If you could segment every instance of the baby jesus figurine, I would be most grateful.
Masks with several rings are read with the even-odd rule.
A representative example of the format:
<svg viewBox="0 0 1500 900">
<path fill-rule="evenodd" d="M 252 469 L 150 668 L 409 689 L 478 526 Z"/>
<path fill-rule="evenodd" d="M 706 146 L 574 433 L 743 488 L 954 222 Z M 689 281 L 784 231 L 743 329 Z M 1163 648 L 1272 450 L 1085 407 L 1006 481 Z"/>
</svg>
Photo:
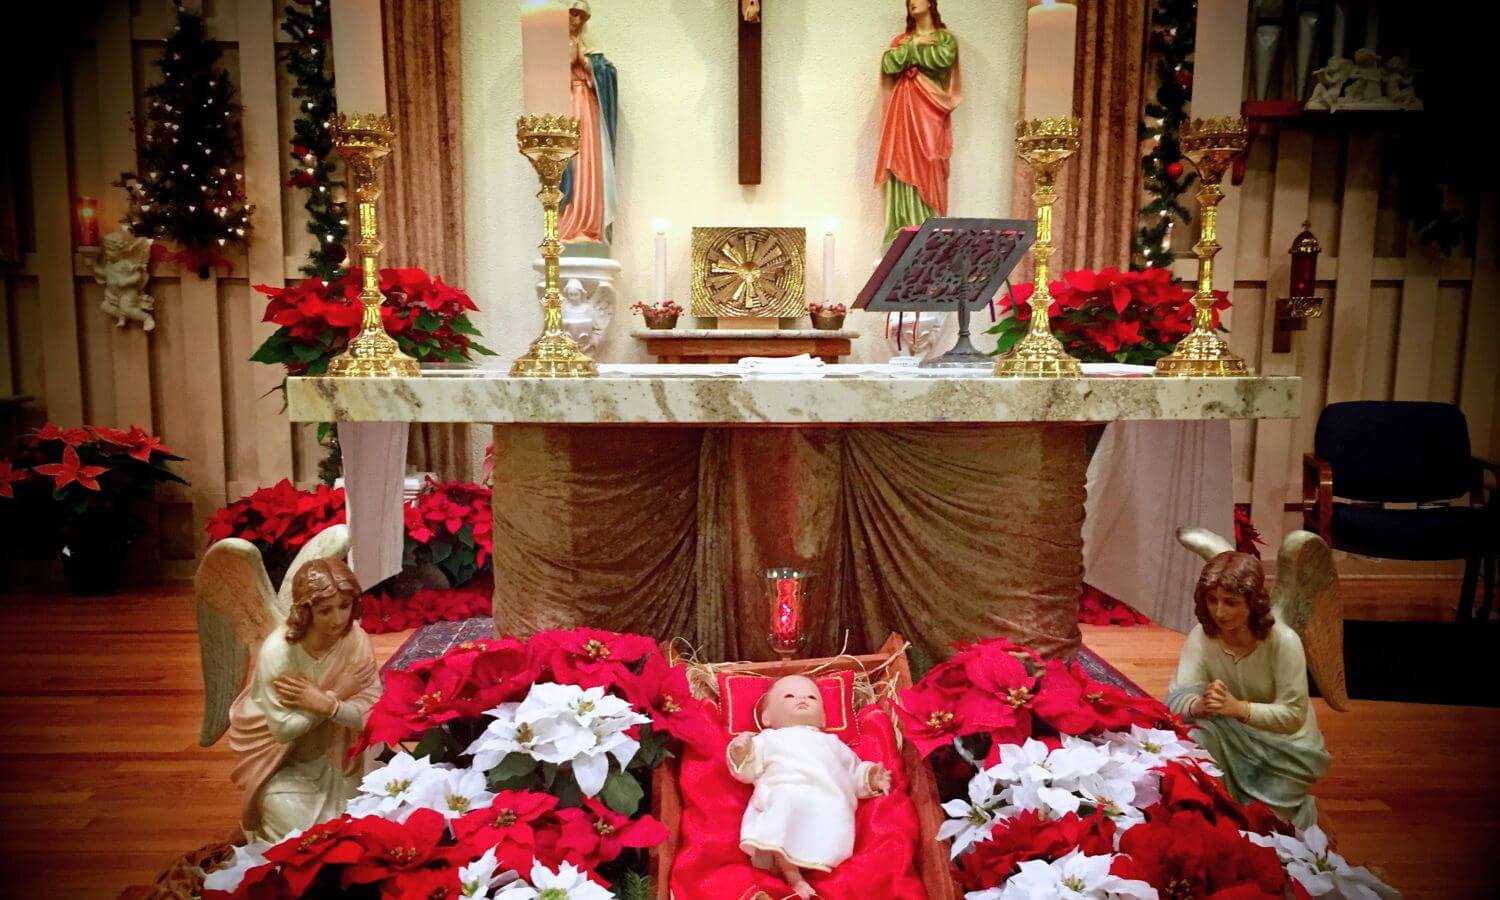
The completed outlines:
<svg viewBox="0 0 1500 900">
<path fill-rule="evenodd" d="M 883 765 L 862 760 L 836 736 L 823 731 L 826 721 L 822 696 L 814 680 L 795 674 L 778 679 L 756 705 L 757 719 L 762 731 L 737 735 L 727 748 L 727 762 L 735 778 L 755 788 L 742 822 L 740 846 L 758 868 L 770 869 L 773 864 L 800 898 L 816 896 L 802 870 L 828 872 L 852 855 L 855 836 L 855 812 L 859 799 L 883 795 L 891 789 L 891 774 Z"/>
</svg>

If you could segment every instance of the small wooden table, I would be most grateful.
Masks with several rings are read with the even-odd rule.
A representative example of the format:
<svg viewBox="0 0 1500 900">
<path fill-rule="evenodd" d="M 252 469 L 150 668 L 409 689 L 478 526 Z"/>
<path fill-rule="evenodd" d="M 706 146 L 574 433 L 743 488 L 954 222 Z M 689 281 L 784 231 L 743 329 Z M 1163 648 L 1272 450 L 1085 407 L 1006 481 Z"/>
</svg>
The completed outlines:
<svg viewBox="0 0 1500 900">
<path fill-rule="evenodd" d="M 632 336 L 645 342 L 647 352 L 657 357 L 659 363 L 687 363 L 730 364 L 746 357 L 790 357 L 807 354 L 832 365 L 851 353 L 851 341 L 860 334 L 855 330 L 785 329 L 641 329 L 633 330 Z"/>
</svg>

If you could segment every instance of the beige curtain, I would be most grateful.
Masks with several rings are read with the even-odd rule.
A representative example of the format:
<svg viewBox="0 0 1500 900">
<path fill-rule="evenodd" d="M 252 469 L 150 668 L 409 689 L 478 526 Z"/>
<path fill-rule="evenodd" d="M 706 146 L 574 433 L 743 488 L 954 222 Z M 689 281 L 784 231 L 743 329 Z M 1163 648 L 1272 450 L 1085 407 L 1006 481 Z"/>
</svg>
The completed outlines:
<svg viewBox="0 0 1500 900">
<path fill-rule="evenodd" d="M 1075 113 L 1081 120 L 1081 149 L 1066 165 L 1059 181 L 1059 199 L 1054 208 L 1054 242 L 1057 248 L 1051 267 L 1054 279 L 1067 270 L 1129 266 L 1141 191 L 1139 125 L 1145 97 L 1146 39 L 1150 5 L 1139 0 L 1093 0 L 1080 4 L 1074 93 Z M 1036 211 L 1031 199 L 1034 182 L 1029 168 L 1018 159 L 1015 166 L 1012 208 L 1018 218 L 1033 218 Z M 1030 256 L 1024 266 L 1029 278 Z"/>
<path fill-rule="evenodd" d="M 1007 635 L 1050 655 L 1069 655 L 1080 646 L 1075 610 L 1081 582 L 1084 485 L 1090 428 L 1065 425 L 1001 425 L 979 428 L 933 426 L 857 429 L 498 426 L 495 430 L 495 617 L 502 632 L 527 633 L 544 628 L 589 625 L 692 640 L 710 659 L 759 659 L 771 656 L 766 636 L 769 617 L 760 573 L 771 566 L 794 566 L 811 572 L 808 656 L 869 651 L 896 630 L 930 653 L 943 653 L 951 642 L 983 635 Z"/>
<path fill-rule="evenodd" d="M 398 136 L 385 168 L 382 227 L 386 266 L 419 267 L 451 284 L 465 285 L 460 43 L 459 38 L 459 0 L 382 0 L 388 105 Z M 474 480 L 476 475 L 470 452 L 470 427 L 465 424 L 417 424 L 412 430 L 407 461 L 422 471 L 434 471 L 444 480 Z"/>
</svg>

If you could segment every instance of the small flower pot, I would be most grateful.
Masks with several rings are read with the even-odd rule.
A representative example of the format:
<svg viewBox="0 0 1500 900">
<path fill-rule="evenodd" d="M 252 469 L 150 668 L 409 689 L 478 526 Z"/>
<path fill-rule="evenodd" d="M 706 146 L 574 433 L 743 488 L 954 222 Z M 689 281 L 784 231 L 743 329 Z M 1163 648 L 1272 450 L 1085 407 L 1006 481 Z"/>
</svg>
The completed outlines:
<svg viewBox="0 0 1500 900">
<path fill-rule="evenodd" d="M 643 314 L 647 328 L 657 330 L 670 330 L 675 328 L 680 314 L 660 315 Z"/>
<path fill-rule="evenodd" d="M 844 326 L 845 314 L 822 314 L 812 313 L 810 316 L 813 327 L 820 330 L 839 330 Z"/>
</svg>

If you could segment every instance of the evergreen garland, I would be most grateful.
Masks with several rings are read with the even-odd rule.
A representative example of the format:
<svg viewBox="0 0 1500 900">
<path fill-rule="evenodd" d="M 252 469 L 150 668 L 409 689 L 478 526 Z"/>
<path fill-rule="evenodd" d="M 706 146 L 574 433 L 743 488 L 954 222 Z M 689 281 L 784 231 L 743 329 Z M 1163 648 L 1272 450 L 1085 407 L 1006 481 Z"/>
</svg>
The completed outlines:
<svg viewBox="0 0 1500 900">
<path fill-rule="evenodd" d="M 244 245 L 253 208 L 245 202 L 242 173 L 235 171 L 242 158 L 238 121 L 239 105 L 233 101 L 233 87 L 226 72 L 217 66 L 223 51 L 206 33 L 202 16 L 185 11 L 179 3 L 176 24 L 157 63 L 163 80 L 145 89 L 146 117 L 137 154 L 138 171 L 122 173 L 119 184 L 130 192 L 131 205 L 126 217 L 131 232 L 138 236 L 174 242 L 183 249 L 179 260 L 206 278 L 211 264 L 222 259 L 227 244 Z"/>
<path fill-rule="evenodd" d="M 346 241 L 348 234 L 346 203 L 342 200 L 344 183 L 334 178 L 338 159 L 333 144 L 331 124 L 335 114 L 334 80 L 329 70 L 331 26 L 329 0 L 294 0 L 285 7 L 284 31 L 293 41 L 287 53 L 286 67 L 297 83 L 292 95 L 299 101 L 299 114 L 294 121 L 290 157 L 294 160 L 287 186 L 305 189 L 309 193 L 303 205 L 308 214 L 307 231 L 316 241 L 301 272 L 330 282 L 341 276 L 347 255 Z"/>
<path fill-rule="evenodd" d="M 1192 216 L 1179 200 L 1196 178 L 1181 151 L 1178 132 L 1186 120 L 1193 77 L 1193 55 L 1197 0 L 1153 0 L 1149 40 L 1156 84 L 1153 99 L 1147 102 L 1139 129 L 1139 140 L 1154 142 L 1141 161 L 1144 191 L 1152 198 L 1142 207 L 1135 240 L 1135 267 L 1171 267 L 1170 234 L 1174 219 L 1187 225 Z"/>
</svg>

